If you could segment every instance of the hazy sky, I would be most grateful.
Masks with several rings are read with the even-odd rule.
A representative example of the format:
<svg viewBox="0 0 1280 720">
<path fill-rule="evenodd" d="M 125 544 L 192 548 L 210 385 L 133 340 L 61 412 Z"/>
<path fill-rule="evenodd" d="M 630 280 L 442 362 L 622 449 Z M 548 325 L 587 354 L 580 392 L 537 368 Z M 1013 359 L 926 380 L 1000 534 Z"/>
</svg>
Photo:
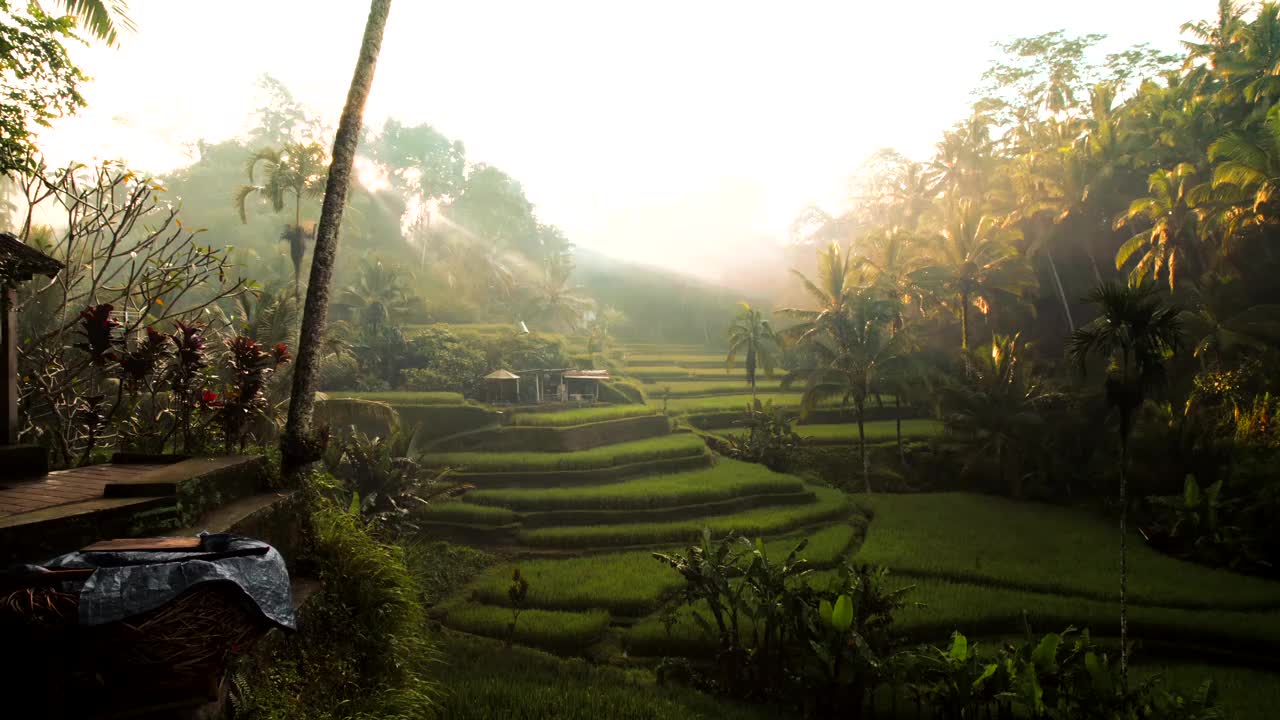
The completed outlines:
<svg viewBox="0 0 1280 720">
<path fill-rule="evenodd" d="M 978 77 L 993 56 L 992 42 L 1056 29 L 1106 33 L 1115 47 L 1146 41 L 1173 50 L 1182 21 L 1212 16 L 1214 0 L 993 0 L 902 2 L 610 1 L 559 2 L 395 0 L 365 121 L 376 128 L 390 115 L 409 123 L 427 122 L 466 145 L 470 161 L 496 164 L 522 182 L 542 221 L 560 226 L 574 242 L 612 255 L 675 268 L 714 279 L 729 262 L 757 245 L 780 241 L 797 212 L 808 202 L 838 203 L 852 171 L 876 148 L 890 146 L 924 159 L 944 129 L 966 114 Z M 44 148 L 54 161 L 124 156 L 136 167 L 160 172 L 185 162 L 185 142 L 219 139 L 242 132 L 255 105 L 256 79 L 265 72 L 279 78 L 332 125 L 341 110 L 368 8 L 363 0 L 226 0 L 212 4 L 178 0 L 129 0 L 130 13 L 139 28 L 113 49 L 93 48 L 75 53 L 94 80 L 84 91 L 90 107 L 44 134 Z"/>
</svg>

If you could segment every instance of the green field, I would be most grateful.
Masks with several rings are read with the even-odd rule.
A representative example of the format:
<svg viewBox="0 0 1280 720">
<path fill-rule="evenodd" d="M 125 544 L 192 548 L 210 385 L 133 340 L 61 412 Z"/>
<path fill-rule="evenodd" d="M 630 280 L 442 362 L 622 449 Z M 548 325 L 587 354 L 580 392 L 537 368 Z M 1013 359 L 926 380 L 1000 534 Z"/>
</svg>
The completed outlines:
<svg viewBox="0 0 1280 720">
<path fill-rule="evenodd" d="M 642 366 L 667 366 L 672 365 L 686 367 L 725 366 L 726 354 L 710 353 L 646 352 L 642 353 L 628 354 L 626 359 L 629 365 Z M 740 354 L 733 366 L 742 368 L 744 360 Z"/>
<path fill-rule="evenodd" d="M 1071 596 L 1109 600 L 1115 597 L 1117 582 L 1116 530 L 1109 522 L 1094 515 L 1065 508 L 962 493 L 857 496 L 856 504 L 871 511 L 873 521 L 857 560 L 883 565 L 899 572 L 984 583 Z M 1151 550 L 1136 535 L 1129 543 L 1129 594 L 1132 603 L 1187 608 L 1245 608 L 1280 607 L 1280 584 L 1183 562 Z"/>
<path fill-rule="evenodd" d="M 324 393 L 331 399 L 347 398 L 383 402 L 393 405 L 455 405 L 462 404 L 466 401 L 461 393 L 447 392 L 403 391 L 369 392 L 343 391 L 334 391 Z"/>
<path fill-rule="evenodd" d="M 775 473 L 760 465 L 720 459 L 714 467 L 692 472 L 650 477 L 618 483 L 592 486 L 539 489 L 482 489 L 469 492 L 466 496 L 467 503 L 500 506 L 520 512 L 556 510 L 631 510 L 704 503 L 754 494 L 798 492 L 805 490 L 804 483 L 793 476 Z"/>
<path fill-rule="evenodd" d="M 529 609 L 521 612 L 513 639 L 523 644 L 569 653 L 582 650 L 599 640 L 611 620 L 607 611 L 593 610 L 582 612 L 569 612 Z M 440 607 L 446 614 L 446 622 L 454 629 L 490 637 L 505 638 L 509 636 L 508 629 L 512 620 L 512 611 L 506 608 L 472 603 L 448 603 Z"/>
<path fill-rule="evenodd" d="M 646 416 L 655 414 L 655 409 L 642 405 L 619 405 L 615 406 L 588 407 L 550 412 L 516 413 L 511 417 L 511 424 L 515 426 L 556 427 L 567 427 L 627 418 Z"/>
<path fill-rule="evenodd" d="M 726 380 L 709 380 L 705 379 L 683 380 L 674 380 L 651 387 L 647 393 L 657 399 L 661 399 L 669 387 L 671 398 L 716 395 L 733 395 L 751 392 L 745 377 Z M 757 378 L 757 388 L 758 394 L 783 392 L 780 379 L 771 379 Z"/>
<path fill-rule="evenodd" d="M 430 466 L 446 467 L 473 472 L 580 470 L 604 468 L 647 460 L 692 456 L 707 453 L 706 447 L 701 439 L 691 434 L 675 434 L 667 436 L 573 452 L 558 453 L 520 452 L 464 452 L 427 454 L 423 461 Z"/>
<path fill-rule="evenodd" d="M 463 596 L 491 605 L 508 605 L 507 589 L 510 585 L 511 571 L 517 566 L 530 583 L 527 606 L 557 610 L 605 609 L 615 614 L 637 616 L 656 611 L 663 598 L 681 588 L 685 582 L 676 572 L 653 558 L 651 550 L 646 550 L 559 559 L 538 559 L 503 562 L 490 568 L 463 590 Z M 830 566 L 845 558 L 859 531 L 853 525 L 840 523 L 806 534 L 810 542 L 799 555 L 817 566 Z M 766 543 L 766 552 L 775 560 L 783 558 L 798 544 L 801 536 L 775 538 Z M 673 546 L 654 549 L 665 552 L 684 548 Z"/>
<path fill-rule="evenodd" d="M 435 502 L 424 509 L 416 512 L 416 516 L 424 520 L 435 522 L 447 522 L 487 526 L 501 526 L 518 522 L 520 518 L 516 513 L 507 508 L 473 504 L 468 502 L 454 501 Z"/>
<path fill-rule="evenodd" d="M 812 441 L 816 444 L 850 444 L 858 442 L 858 427 L 856 423 L 793 425 L 793 430 L 801 437 Z M 901 421 L 903 438 L 920 438 L 933 436 L 942 433 L 943 423 L 937 420 L 927 419 L 911 419 Z M 879 442 L 896 439 L 896 422 L 891 420 L 878 420 L 864 423 L 865 438 L 869 442 Z M 747 429 L 739 427 L 715 431 L 719 435 L 741 436 L 746 434 Z"/>
<path fill-rule="evenodd" d="M 718 536 L 733 532 L 750 536 L 784 533 L 800 527 L 839 518 L 849 513 L 851 504 L 843 492 L 826 488 L 815 488 L 818 500 L 812 504 L 763 508 L 735 514 L 664 523 L 634 523 L 540 528 L 521 531 L 520 541 L 528 546 L 565 548 L 651 545 L 685 542 L 697 538 L 705 527 Z"/>
</svg>

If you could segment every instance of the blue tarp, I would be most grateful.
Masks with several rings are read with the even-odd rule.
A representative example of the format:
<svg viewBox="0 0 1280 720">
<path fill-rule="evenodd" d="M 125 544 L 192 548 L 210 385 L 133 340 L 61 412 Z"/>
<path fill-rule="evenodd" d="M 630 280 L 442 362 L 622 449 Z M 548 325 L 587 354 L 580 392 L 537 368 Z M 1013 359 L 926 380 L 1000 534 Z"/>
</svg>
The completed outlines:
<svg viewBox="0 0 1280 720">
<path fill-rule="evenodd" d="M 134 551 L 88 552 L 79 551 L 60 556 L 43 565 L 48 569 L 94 569 L 81 589 L 79 603 L 79 623 L 88 626 L 110 623 L 161 607 L 195 585 L 208 582 L 231 582 L 239 587 L 269 621 L 286 629 L 295 629 L 295 622 L 288 571 L 281 555 L 271 546 L 258 540 L 227 534 L 202 534 L 201 549 L 193 551 L 169 552 Z"/>
</svg>

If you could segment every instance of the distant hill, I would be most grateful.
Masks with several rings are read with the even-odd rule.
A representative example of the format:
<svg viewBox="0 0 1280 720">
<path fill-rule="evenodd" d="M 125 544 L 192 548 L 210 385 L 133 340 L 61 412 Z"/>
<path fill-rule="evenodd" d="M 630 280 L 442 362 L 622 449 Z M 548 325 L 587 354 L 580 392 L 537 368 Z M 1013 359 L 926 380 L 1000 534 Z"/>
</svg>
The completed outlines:
<svg viewBox="0 0 1280 720">
<path fill-rule="evenodd" d="M 588 294 L 602 305 L 611 306 L 621 311 L 628 320 L 617 333 L 626 339 L 660 342 L 702 343 L 712 347 L 719 347 L 740 301 L 746 300 L 754 305 L 764 305 L 764 301 L 752 294 L 715 285 L 669 270 L 618 260 L 593 250 L 578 246 L 575 250 L 575 278 Z"/>
</svg>

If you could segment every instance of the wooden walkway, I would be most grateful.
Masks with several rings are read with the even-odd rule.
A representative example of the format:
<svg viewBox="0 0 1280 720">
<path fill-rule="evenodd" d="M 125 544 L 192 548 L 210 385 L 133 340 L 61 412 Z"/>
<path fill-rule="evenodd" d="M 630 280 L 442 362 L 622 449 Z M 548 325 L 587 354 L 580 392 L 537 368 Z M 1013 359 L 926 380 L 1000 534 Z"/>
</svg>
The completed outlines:
<svg viewBox="0 0 1280 720">
<path fill-rule="evenodd" d="M 102 498 L 106 484 L 133 480 L 146 473 L 167 465 L 142 463 L 138 464 L 105 464 L 52 472 L 43 477 L 13 481 L 0 480 L 0 518 L 38 511 L 66 504 Z"/>
</svg>

